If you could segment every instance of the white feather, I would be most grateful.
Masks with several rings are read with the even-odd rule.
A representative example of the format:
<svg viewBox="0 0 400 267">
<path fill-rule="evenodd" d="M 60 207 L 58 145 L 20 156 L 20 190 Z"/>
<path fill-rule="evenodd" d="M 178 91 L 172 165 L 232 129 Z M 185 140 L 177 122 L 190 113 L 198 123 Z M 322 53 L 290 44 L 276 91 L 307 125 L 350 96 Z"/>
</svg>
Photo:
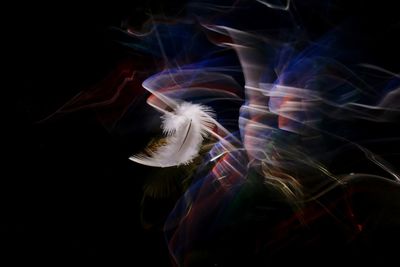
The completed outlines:
<svg viewBox="0 0 400 267">
<path fill-rule="evenodd" d="M 130 157 L 130 160 L 145 165 L 157 167 L 166 167 L 177 166 L 190 163 L 198 154 L 202 143 L 205 137 L 211 132 L 213 127 L 215 126 L 212 112 L 210 108 L 202 105 L 185 102 L 177 105 L 173 112 L 166 112 L 162 117 L 162 126 L 163 132 L 166 136 L 166 141 L 165 145 L 159 147 L 153 151 L 148 149 L 146 154 L 142 153 Z"/>
</svg>

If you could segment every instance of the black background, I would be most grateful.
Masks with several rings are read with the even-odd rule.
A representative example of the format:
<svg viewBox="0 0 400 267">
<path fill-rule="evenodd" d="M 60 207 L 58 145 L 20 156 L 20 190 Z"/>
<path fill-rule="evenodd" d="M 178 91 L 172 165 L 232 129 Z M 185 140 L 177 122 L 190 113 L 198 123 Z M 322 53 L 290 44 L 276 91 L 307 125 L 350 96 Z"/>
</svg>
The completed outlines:
<svg viewBox="0 0 400 267">
<path fill-rule="evenodd" d="M 100 80 L 107 73 L 114 68 L 116 63 L 128 54 L 108 39 L 108 27 L 118 26 L 127 18 L 139 25 L 146 17 L 143 12 L 148 9 L 165 12 L 181 6 L 183 1 L 148 1 L 134 2 L 110 1 L 103 3 L 84 4 L 64 1 L 55 3 L 19 3 L 14 7 L 6 24 L 10 35 L 5 42 L 11 46 L 6 51 L 10 60 L 11 81 L 6 91 L 11 93 L 11 110 L 4 115 L 11 119 L 4 124 L 4 132 L 10 134 L 4 141 L 4 147 L 11 148 L 3 155 L 12 160 L 7 165 L 1 179 L 0 228 L 2 249 L 0 253 L 16 262 L 23 261 L 55 264 L 100 263 L 109 262 L 116 266 L 120 262 L 134 266 L 169 266 L 169 260 L 163 237 L 159 231 L 144 231 L 138 217 L 144 171 L 127 159 L 135 145 L 143 140 L 126 140 L 109 134 L 94 118 L 90 112 L 70 115 L 51 123 L 41 124 L 35 123 L 55 110 L 81 90 Z M 341 21 L 348 20 L 357 24 L 357 32 L 348 31 L 349 43 L 356 47 L 362 44 L 363 50 L 360 60 L 379 65 L 395 72 L 399 70 L 399 38 L 394 35 L 400 28 L 396 8 L 392 5 L 397 1 L 351 1 L 331 1 L 333 10 L 329 18 L 319 15 L 327 7 L 312 1 L 305 1 L 298 9 L 312 36 L 317 36 Z"/>
</svg>

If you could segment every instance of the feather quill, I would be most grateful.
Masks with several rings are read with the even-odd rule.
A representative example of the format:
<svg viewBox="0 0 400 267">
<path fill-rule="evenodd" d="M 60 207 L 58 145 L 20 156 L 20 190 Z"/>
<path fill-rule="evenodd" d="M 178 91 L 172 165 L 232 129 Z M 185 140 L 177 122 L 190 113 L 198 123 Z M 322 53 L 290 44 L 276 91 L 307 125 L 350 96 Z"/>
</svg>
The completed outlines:
<svg viewBox="0 0 400 267">
<path fill-rule="evenodd" d="M 215 125 L 214 115 L 211 108 L 202 105 L 186 102 L 177 105 L 172 112 L 166 112 L 162 117 L 162 127 L 165 137 L 161 146 L 155 147 L 148 146 L 144 152 L 130 157 L 129 159 L 137 163 L 149 166 L 158 167 L 169 167 L 189 164 L 198 156 L 200 149 L 205 137 L 210 133 Z"/>
</svg>

